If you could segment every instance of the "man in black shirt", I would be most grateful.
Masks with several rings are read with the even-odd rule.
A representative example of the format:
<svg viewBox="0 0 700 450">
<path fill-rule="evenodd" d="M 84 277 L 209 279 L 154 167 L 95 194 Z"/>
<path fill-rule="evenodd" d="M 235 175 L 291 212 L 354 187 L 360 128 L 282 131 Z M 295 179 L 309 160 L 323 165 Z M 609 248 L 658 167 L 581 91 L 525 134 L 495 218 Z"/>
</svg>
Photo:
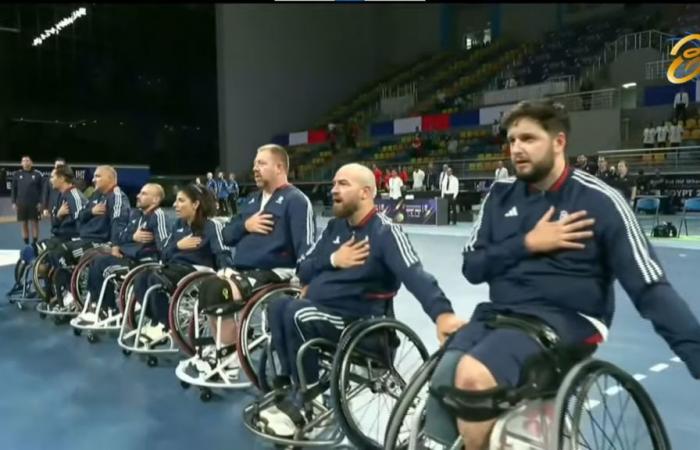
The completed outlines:
<svg viewBox="0 0 700 450">
<path fill-rule="evenodd" d="M 14 173 L 12 184 L 11 198 L 13 207 L 17 213 L 17 220 L 22 223 L 22 236 L 25 244 L 29 244 L 29 222 L 32 222 L 32 231 L 33 245 L 38 241 L 39 229 L 39 222 L 41 206 L 43 186 L 43 178 L 41 173 L 37 170 L 33 169 L 32 161 L 29 156 L 23 156 L 21 161 L 22 169 Z"/>
<path fill-rule="evenodd" d="M 617 171 L 618 175 L 612 186 L 620 192 L 630 205 L 632 204 L 636 195 L 636 181 L 628 176 L 628 168 L 625 160 L 619 160 L 617 167 Z"/>
</svg>

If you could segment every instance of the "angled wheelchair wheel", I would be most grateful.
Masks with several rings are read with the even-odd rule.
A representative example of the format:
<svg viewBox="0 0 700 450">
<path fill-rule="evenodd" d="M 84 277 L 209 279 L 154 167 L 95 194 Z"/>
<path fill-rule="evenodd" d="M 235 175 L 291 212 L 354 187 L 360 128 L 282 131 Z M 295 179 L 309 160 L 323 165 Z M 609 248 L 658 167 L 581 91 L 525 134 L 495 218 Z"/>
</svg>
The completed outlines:
<svg viewBox="0 0 700 450">
<path fill-rule="evenodd" d="M 49 295 L 48 286 L 50 282 L 48 264 L 47 264 L 49 252 L 44 252 L 36 258 L 32 268 L 33 269 L 32 278 L 34 288 L 40 298 L 45 302 L 49 301 Z"/>
<path fill-rule="evenodd" d="M 239 335 L 237 349 L 240 366 L 250 381 L 259 389 L 263 389 L 263 383 L 261 371 L 261 362 L 262 358 L 269 356 L 268 350 L 270 346 L 270 332 L 267 317 L 267 307 L 270 301 L 280 297 L 298 297 L 300 289 L 284 284 L 276 284 L 267 287 L 255 293 L 252 298 L 248 300 L 245 307 L 240 314 L 238 331 Z M 275 374 L 270 372 L 266 374 L 270 377 Z"/>
<path fill-rule="evenodd" d="M 179 281 L 177 286 L 171 298 L 169 310 L 169 322 L 173 337 L 176 344 L 185 355 L 192 356 L 197 352 L 193 341 L 194 335 L 194 326 L 199 326 L 199 336 L 204 336 L 207 330 L 207 317 L 203 314 L 198 314 L 198 323 L 194 324 L 193 320 L 194 316 L 194 311 L 199 299 L 199 287 L 204 280 L 217 275 L 215 273 L 207 271 L 198 271 L 189 274 Z"/>
<path fill-rule="evenodd" d="M 420 441 L 422 425 L 424 421 L 424 406 L 429 394 L 428 391 L 429 383 L 443 353 L 441 350 L 432 355 L 418 370 L 396 403 L 390 417 L 384 440 L 384 449 L 389 450 L 405 450 L 409 448 L 409 441 L 412 435 Z M 419 423 L 418 429 L 414 426 Z M 417 413 L 422 417 L 416 417 Z"/>
<path fill-rule="evenodd" d="M 557 394 L 555 405 L 555 414 L 556 420 L 553 432 L 553 441 L 557 443 L 556 450 L 593 450 L 613 448 L 617 450 L 670 450 L 671 446 L 663 423 L 648 394 L 636 379 L 614 365 L 604 361 L 590 359 L 580 363 L 571 370 L 564 380 Z"/>
<path fill-rule="evenodd" d="M 71 273 L 70 286 L 70 291 L 79 308 L 82 309 L 88 293 L 88 283 L 89 267 L 96 256 L 106 254 L 110 253 L 101 247 L 93 249 L 89 249 L 80 259 Z"/>
<path fill-rule="evenodd" d="M 333 402 L 338 412 L 337 417 L 342 428 L 349 440 L 355 445 L 361 448 L 384 449 L 385 432 L 392 410 L 406 388 L 410 380 L 429 357 L 427 350 L 416 333 L 406 325 L 394 319 L 379 318 L 353 324 L 352 330 L 342 337 L 334 357 L 331 379 L 331 393 Z"/>
<path fill-rule="evenodd" d="M 129 271 L 125 277 L 120 287 L 118 295 L 117 304 L 122 315 L 123 327 L 127 330 L 133 330 L 136 326 L 136 322 L 134 313 L 135 309 L 132 299 L 134 290 L 134 281 L 137 276 L 146 271 L 160 267 L 160 263 L 155 262 L 153 263 L 146 263 L 138 266 Z"/>
</svg>

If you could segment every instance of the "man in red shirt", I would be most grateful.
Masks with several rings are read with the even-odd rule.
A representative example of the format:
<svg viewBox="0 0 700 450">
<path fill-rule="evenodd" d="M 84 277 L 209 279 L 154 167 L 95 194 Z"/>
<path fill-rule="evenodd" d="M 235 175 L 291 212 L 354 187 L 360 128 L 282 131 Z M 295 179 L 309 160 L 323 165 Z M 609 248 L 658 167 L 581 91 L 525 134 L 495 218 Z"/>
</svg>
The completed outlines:
<svg viewBox="0 0 700 450">
<path fill-rule="evenodd" d="M 383 175 L 381 169 L 378 168 L 376 164 L 373 164 L 373 172 L 375 179 L 377 191 L 378 191 L 382 188 L 383 184 Z"/>
</svg>

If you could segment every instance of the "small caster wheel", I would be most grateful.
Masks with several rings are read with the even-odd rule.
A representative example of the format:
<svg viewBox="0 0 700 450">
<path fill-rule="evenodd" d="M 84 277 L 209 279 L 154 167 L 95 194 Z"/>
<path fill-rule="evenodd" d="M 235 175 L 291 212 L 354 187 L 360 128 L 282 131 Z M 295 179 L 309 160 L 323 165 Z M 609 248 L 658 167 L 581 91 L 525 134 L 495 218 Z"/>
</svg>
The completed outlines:
<svg viewBox="0 0 700 450">
<path fill-rule="evenodd" d="M 42 313 L 39 313 L 39 317 L 41 320 L 45 320 L 46 318 L 46 314 Z"/>
<path fill-rule="evenodd" d="M 93 344 L 98 342 L 98 337 L 94 333 L 90 333 L 87 335 L 87 339 L 89 343 Z"/>
<path fill-rule="evenodd" d="M 212 398 L 212 394 L 211 390 L 207 389 L 203 389 L 200 394 L 200 400 L 203 402 L 209 402 Z"/>
<path fill-rule="evenodd" d="M 122 353 L 125 357 L 129 357 L 131 355 L 131 351 L 126 349 L 122 349 Z"/>
<path fill-rule="evenodd" d="M 181 381 L 180 384 L 182 388 L 186 390 L 190 388 L 190 384 L 184 381 Z"/>
<path fill-rule="evenodd" d="M 75 328 L 73 330 L 73 334 L 76 336 L 81 336 L 82 332 L 82 330 Z"/>
<path fill-rule="evenodd" d="M 150 367 L 156 367 L 158 364 L 158 359 L 152 356 L 149 356 L 147 360 L 147 365 Z"/>
</svg>

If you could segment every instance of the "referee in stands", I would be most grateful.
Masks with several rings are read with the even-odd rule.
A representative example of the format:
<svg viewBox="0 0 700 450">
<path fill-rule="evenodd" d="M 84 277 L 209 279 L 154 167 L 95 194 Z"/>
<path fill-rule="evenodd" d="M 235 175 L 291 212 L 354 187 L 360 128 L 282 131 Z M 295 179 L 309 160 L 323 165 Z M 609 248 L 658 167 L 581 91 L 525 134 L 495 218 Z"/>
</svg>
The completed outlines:
<svg viewBox="0 0 700 450">
<path fill-rule="evenodd" d="M 36 245 L 39 235 L 39 224 L 43 187 L 43 175 L 37 170 L 33 169 L 33 164 L 30 156 L 23 156 L 21 160 L 22 169 L 16 172 L 13 177 L 12 183 L 11 194 L 12 204 L 17 213 L 17 220 L 22 223 L 22 236 L 25 244 L 29 244 L 29 222 L 32 222 L 32 244 Z"/>
</svg>

